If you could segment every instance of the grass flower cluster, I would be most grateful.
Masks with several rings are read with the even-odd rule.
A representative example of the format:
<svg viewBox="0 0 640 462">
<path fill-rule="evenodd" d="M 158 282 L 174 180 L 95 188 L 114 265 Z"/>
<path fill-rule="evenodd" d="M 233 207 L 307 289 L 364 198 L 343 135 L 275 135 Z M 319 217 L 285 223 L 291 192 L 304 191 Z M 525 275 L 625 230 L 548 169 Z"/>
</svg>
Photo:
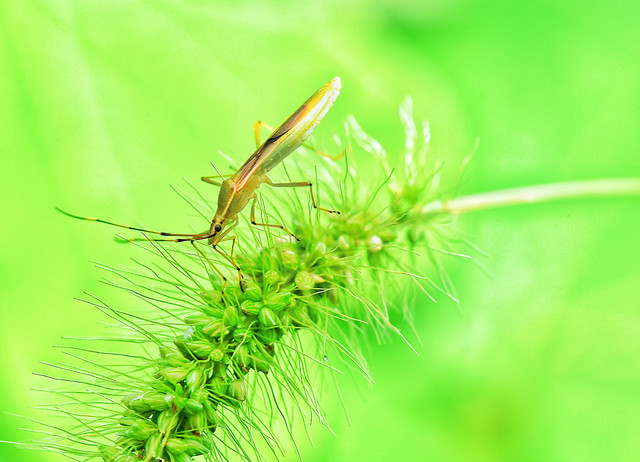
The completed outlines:
<svg viewBox="0 0 640 462">
<path fill-rule="evenodd" d="M 46 438 L 37 443 L 38 447 L 64 454 L 75 460 L 115 462 L 172 462 L 279 459 L 284 453 L 283 436 L 293 438 L 293 427 L 316 421 L 326 424 L 317 383 L 334 374 L 352 370 L 371 380 L 362 348 L 372 331 L 379 337 L 402 335 L 392 322 L 402 314 L 410 319 L 407 300 L 415 288 L 434 298 L 438 293 L 454 298 L 453 287 L 440 263 L 441 255 L 468 258 L 454 248 L 464 244 L 455 227 L 455 203 L 447 201 L 451 187 L 441 183 L 442 163 L 429 154 L 429 125 L 415 126 L 408 99 L 399 111 L 406 136 L 400 165 L 393 169 L 382 146 L 362 130 L 353 117 L 347 121 L 345 136 L 336 139 L 338 152 L 345 150 L 348 154 L 338 161 L 298 153 L 287 160 L 284 176 L 314 180 L 318 202 L 341 211 L 340 216 L 312 209 L 305 193 L 262 191 L 262 222 L 286 224 L 299 240 L 240 221 L 235 257 L 243 276 L 242 286 L 233 275 L 235 269 L 206 243 L 136 243 L 145 258 L 135 258 L 131 267 L 100 266 L 110 275 L 104 281 L 129 293 L 148 307 L 118 309 L 93 296 L 85 300 L 112 319 L 111 334 L 103 338 L 77 339 L 64 348 L 74 364 L 51 365 L 57 373 L 49 375 L 63 385 L 48 391 L 58 399 L 49 406 L 63 421 L 47 424 Z M 207 225 L 215 205 L 195 190 L 188 202 Z M 351 160 L 369 157 L 366 174 Z M 97 348 L 109 342 L 110 348 Z"/>
</svg>

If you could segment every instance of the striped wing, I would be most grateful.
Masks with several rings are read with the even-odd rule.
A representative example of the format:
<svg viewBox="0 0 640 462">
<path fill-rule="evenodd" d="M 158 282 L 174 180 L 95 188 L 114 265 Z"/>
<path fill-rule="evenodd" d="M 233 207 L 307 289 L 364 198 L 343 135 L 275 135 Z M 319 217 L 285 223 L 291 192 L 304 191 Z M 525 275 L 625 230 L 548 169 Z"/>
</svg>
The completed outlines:
<svg viewBox="0 0 640 462">
<path fill-rule="evenodd" d="M 259 171 L 265 173 L 271 170 L 296 149 L 306 140 L 333 104 L 339 94 L 341 87 L 341 81 L 339 77 L 335 77 L 312 96 L 267 138 L 263 144 L 255 151 L 233 176 L 237 189 L 241 189 L 251 177 Z"/>
</svg>

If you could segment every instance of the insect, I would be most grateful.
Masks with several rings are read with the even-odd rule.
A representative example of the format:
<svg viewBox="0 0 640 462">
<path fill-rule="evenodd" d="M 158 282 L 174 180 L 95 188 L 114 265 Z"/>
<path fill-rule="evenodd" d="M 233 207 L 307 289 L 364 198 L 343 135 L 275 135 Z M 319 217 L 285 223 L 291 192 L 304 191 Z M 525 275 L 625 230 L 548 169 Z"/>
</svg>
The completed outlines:
<svg viewBox="0 0 640 462">
<path fill-rule="evenodd" d="M 261 184 L 265 183 L 273 187 L 309 187 L 313 207 L 332 213 L 339 212 L 322 208 L 316 204 L 311 182 L 279 183 L 272 183 L 266 174 L 281 162 L 305 141 L 331 107 L 339 94 L 341 87 L 340 77 L 335 77 L 314 94 L 267 138 L 238 170 L 235 174 L 221 183 L 213 181 L 211 177 L 203 177 L 202 180 L 221 187 L 218 198 L 218 209 L 205 236 L 197 235 L 199 239 L 207 239 L 211 245 L 220 242 L 217 238 L 230 221 L 234 227 L 237 222 L 237 216 L 252 199 L 251 220 L 252 225 L 278 227 L 292 234 L 281 225 L 256 223 L 255 218 L 256 191 Z M 256 125 L 256 140 L 258 127 Z"/>
<path fill-rule="evenodd" d="M 74 218 L 98 222 L 132 230 L 174 238 L 172 239 L 160 239 L 134 238 L 127 241 L 147 240 L 179 242 L 204 240 L 231 262 L 238 271 L 240 270 L 234 259 L 218 250 L 217 246 L 238 223 L 238 214 L 252 201 L 251 214 L 251 223 L 256 226 L 267 226 L 280 228 L 297 239 L 294 234 L 279 224 L 257 223 L 255 219 L 256 190 L 264 183 L 274 187 L 308 187 L 314 208 L 331 213 L 340 212 L 319 207 L 316 203 L 311 182 L 273 183 L 266 174 L 275 167 L 300 146 L 306 140 L 334 103 L 341 89 L 341 81 L 339 77 L 335 77 L 321 88 L 306 101 L 265 140 L 238 170 L 227 179 L 221 182 L 215 181 L 213 176 L 201 177 L 204 182 L 220 186 L 217 210 L 208 230 L 200 233 L 170 233 L 128 226 L 96 218 L 73 215 L 56 207 L 61 213 Z M 259 127 L 257 122 L 255 131 L 257 141 Z"/>
</svg>

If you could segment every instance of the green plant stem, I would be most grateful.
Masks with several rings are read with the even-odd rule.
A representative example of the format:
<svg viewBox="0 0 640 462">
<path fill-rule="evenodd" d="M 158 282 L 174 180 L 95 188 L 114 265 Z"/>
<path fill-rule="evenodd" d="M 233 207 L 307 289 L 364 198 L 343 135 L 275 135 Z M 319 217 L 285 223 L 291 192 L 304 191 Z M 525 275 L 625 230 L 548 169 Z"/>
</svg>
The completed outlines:
<svg viewBox="0 0 640 462">
<path fill-rule="evenodd" d="M 640 178 L 624 178 L 622 179 L 606 179 L 565 182 L 508 189 L 459 197 L 446 201 L 439 200 L 428 203 L 420 210 L 424 214 L 444 213 L 459 214 L 474 211 L 515 205 L 536 203 L 567 199 L 575 199 L 589 197 L 624 196 L 640 195 Z"/>
</svg>

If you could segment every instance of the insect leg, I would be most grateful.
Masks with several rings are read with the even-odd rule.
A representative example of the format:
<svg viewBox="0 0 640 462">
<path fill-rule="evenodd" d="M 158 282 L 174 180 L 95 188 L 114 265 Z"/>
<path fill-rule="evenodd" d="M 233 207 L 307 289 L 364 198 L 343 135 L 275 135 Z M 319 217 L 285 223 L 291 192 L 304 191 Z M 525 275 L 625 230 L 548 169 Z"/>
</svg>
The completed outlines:
<svg viewBox="0 0 640 462">
<path fill-rule="evenodd" d="M 346 155 L 348 148 L 346 148 L 339 154 L 335 156 L 333 156 L 312 146 L 305 143 L 303 143 L 304 146 L 309 149 L 315 152 L 315 153 L 324 157 L 335 161 L 340 159 L 341 158 Z"/>
<path fill-rule="evenodd" d="M 221 182 L 212 180 L 212 178 L 218 178 L 225 177 L 222 175 L 215 175 L 211 176 L 205 176 L 201 177 L 201 180 L 207 183 L 217 186 L 222 186 L 222 184 Z"/>
<path fill-rule="evenodd" d="M 297 241 L 301 241 L 297 236 L 282 225 L 278 224 L 257 223 L 255 219 L 255 212 L 256 198 L 254 198 L 252 203 L 250 220 L 252 225 L 257 226 L 262 226 L 273 227 L 281 229 L 286 232 L 291 236 Z"/>
<path fill-rule="evenodd" d="M 309 187 L 310 194 L 312 202 L 314 208 L 330 213 L 340 214 L 341 212 L 337 210 L 328 209 L 318 206 L 316 202 L 313 190 L 312 183 L 307 181 L 303 182 L 281 183 L 266 183 L 273 187 L 289 187 L 293 188 L 298 187 Z"/>
<path fill-rule="evenodd" d="M 227 279 L 221 271 L 217 267 L 209 258 L 206 254 L 197 247 L 194 240 L 192 240 L 191 243 L 194 248 L 198 253 L 220 277 L 223 281 L 221 291 L 223 295 L 227 285 Z"/>
<path fill-rule="evenodd" d="M 274 128 L 265 123 L 261 121 L 256 121 L 254 124 L 254 134 L 256 143 L 256 147 L 259 147 L 261 143 L 260 138 L 260 131 L 261 127 L 264 127 L 272 132 L 276 131 L 275 130 Z"/>
<path fill-rule="evenodd" d="M 242 272 L 239 266 L 233 257 L 237 236 L 227 236 L 230 231 L 237 225 L 237 221 L 231 225 L 215 238 L 211 245 L 213 249 L 217 252 L 231 264 L 237 271 L 241 290 L 244 292 L 242 281 Z M 230 255 L 224 252 L 218 248 L 218 244 L 224 240 L 232 240 L 232 245 Z"/>
</svg>

